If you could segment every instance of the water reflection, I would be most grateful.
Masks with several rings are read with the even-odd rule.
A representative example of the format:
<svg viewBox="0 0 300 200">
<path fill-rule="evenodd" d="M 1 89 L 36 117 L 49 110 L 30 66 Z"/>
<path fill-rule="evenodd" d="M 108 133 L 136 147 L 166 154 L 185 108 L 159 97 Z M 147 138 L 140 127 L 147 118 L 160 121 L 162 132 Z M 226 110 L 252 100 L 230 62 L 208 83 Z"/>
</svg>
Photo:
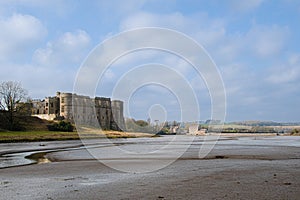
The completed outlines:
<svg viewBox="0 0 300 200">
<path fill-rule="evenodd" d="M 68 152 L 66 159 L 96 159 L 81 149 L 87 149 L 95 151 L 99 151 L 99 155 L 105 156 L 106 154 L 109 159 L 115 159 L 115 157 L 111 154 L 110 147 L 117 145 L 124 150 L 128 151 L 137 152 L 137 151 L 142 152 L 153 151 L 158 149 L 165 145 L 170 141 L 169 137 L 165 136 L 160 138 L 143 138 L 121 139 L 113 139 L 114 143 L 100 142 L 96 140 L 92 140 L 86 147 L 81 144 L 71 144 L 68 142 L 57 141 L 54 143 L 48 143 L 46 149 L 42 149 L 39 145 L 38 149 L 28 149 L 28 146 L 33 147 L 32 143 L 24 145 L 17 144 L 1 145 L 7 147 L 1 152 L 18 151 L 26 151 L 28 152 L 12 153 L 0 154 L 0 169 L 3 168 L 34 164 L 39 164 L 52 162 L 46 156 L 47 153 L 60 152 Z M 275 147 L 300 147 L 300 137 L 294 136 L 284 136 L 264 137 L 223 137 L 219 139 L 217 144 L 214 148 L 218 150 L 228 149 L 237 150 L 247 147 L 249 149 L 260 147 L 260 148 Z M 205 148 L 206 144 L 210 142 L 208 139 L 204 144 L 203 137 L 197 137 L 193 142 L 190 148 Z M 189 136 L 182 136 L 178 147 L 179 149 L 181 143 L 185 143 L 189 141 Z M 63 153 L 59 153 L 61 157 Z"/>
<path fill-rule="evenodd" d="M 12 167 L 17 166 L 26 165 L 36 163 L 36 161 L 28 159 L 23 159 L 33 153 L 31 152 L 27 152 L 25 153 L 17 153 L 5 155 L 0 156 L 0 168 Z"/>
</svg>

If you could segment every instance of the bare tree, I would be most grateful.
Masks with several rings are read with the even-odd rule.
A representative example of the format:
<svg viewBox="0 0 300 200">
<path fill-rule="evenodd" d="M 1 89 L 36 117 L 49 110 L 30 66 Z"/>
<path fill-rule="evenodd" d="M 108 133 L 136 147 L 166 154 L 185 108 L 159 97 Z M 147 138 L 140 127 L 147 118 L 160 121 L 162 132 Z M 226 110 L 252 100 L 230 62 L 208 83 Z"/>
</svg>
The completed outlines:
<svg viewBox="0 0 300 200">
<path fill-rule="evenodd" d="M 8 122 L 8 127 L 11 131 L 12 130 L 14 129 L 15 119 L 15 115 L 18 111 L 17 109 L 17 105 L 23 100 L 25 100 L 27 95 L 27 91 L 26 90 L 22 88 L 21 84 L 18 82 L 10 81 L 6 81 L 8 82 L 4 82 L 0 83 L 0 109 L 4 111 L 3 112 Z"/>
</svg>

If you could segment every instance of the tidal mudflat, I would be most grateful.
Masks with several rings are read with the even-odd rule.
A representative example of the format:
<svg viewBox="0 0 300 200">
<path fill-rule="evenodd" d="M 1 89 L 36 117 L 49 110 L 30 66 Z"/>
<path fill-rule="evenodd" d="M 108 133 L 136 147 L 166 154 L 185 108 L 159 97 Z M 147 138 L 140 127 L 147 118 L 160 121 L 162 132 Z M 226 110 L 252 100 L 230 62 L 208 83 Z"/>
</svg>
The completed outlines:
<svg viewBox="0 0 300 200">
<path fill-rule="evenodd" d="M 171 137 L 166 136 L 158 138 L 142 138 L 114 139 L 113 143 L 105 141 L 91 140 L 86 144 L 88 149 L 93 149 L 92 155 L 80 141 L 57 141 L 38 143 L 20 143 L 0 144 L 0 161 L 2 165 L 0 172 L 0 187 L 1 199 L 142 199 L 273 199 L 298 199 L 300 195 L 300 136 L 276 136 L 220 137 L 217 143 L 207 156 L 199 159 L 199 149 L 209 145 L 209 136 L 207 140 L 202 136 L 196 137 L 191 143 L 191 136 L 178 136 L 177 143 L 170 148 L 170 152 L 182 151 L 182 146 L 190 145 L 185 153 L 173 162 L 161 169 L 140 174 L 137 169 L 145 164 L 154 166 L 159 164 L 162 160 L 171 159 L 157 153 L 147 157 L 146 152 L 154 152 L 170 143 Z M 132 156 L 117 156 L 111 153 L 116 146 L 127 151 L 145 152 L 145 154 L 136 154 Z M 132 172 L 126 173 L 109 167 L 109 163 L 117 166 L 132 167 Z M 95 159 L 94 153 L 104 160 L 109 162 L 102 163 Z"/>
</svg>

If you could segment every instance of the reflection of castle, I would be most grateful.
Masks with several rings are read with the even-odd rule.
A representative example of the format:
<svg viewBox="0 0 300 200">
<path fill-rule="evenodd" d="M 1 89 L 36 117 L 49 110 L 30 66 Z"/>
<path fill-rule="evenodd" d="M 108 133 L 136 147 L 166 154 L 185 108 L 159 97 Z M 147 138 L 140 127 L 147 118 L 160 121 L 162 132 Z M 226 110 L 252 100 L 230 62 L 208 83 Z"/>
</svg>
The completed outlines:
<svg viewBox="0 0 300 200">
<path fill-rule="evenodd" d="M 111 101 L 110 98 L 100 97 L 91 98 L 87 96 L 80 95 L 69 93 L 63 93 L 57 92 L 57 95 L 53 97 L 48 97 L 43 100 L 32 100 L 32 115 L 49 120 L 53 120 L 54 118 L 61 117 L 65 118 L 67 120 L 85 125 L 91 125 L 95 124 L 95 119 L 97 119 L 97 123 L 99 123 L 102 129 L 106 129 L 119 130 L 124 127 L 123 106 L 123 102 L 118 100 Z"/>
</svg>

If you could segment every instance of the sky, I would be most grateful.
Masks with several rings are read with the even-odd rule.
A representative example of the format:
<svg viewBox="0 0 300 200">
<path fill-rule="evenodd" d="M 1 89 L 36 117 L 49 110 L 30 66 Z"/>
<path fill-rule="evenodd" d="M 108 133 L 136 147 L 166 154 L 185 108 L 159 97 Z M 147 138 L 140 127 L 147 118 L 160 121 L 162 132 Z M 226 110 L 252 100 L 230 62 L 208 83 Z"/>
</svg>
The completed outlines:
<svg viewBox="0 0 300 200">
<path fill-rule="evenodd" d="M 0 81 L 18 80 L 33 99 L 54 96 L 57 91 L 72 92 L 80 68 L 92 50 L 104 41 L 124 31 L 145 27 L 158 27 L 170 29 L 180 32 L 193 39 L 203 47 L 215 64 L 223 81 L 226 95 L 226 121 L 261 120 L 284 122 L 300 122 L 300 100 L 300 2 L 296 0 L 251 0 L 245 1 L 233 0 L 221 1 L 188 0 L 184 1 L 174 0 L 106 0 L 85 1 L 81 0 L 2 0 L 0 4 Z M 111 97 L 114 87 L 123 76 L 136 67 L 150 63 L 156 63 L 169 66 L 185 78 L 195 93 L 200 109 L 200 120 L 205 120 L 211 118 L 212 103 L 210 93 L 201 76 L 195 74 L 191 65 L 175 55 L 165 52 L 154 50 L 144 50 L 131 53 L 120 58 L 107 69 L 104 75 L 100 78 L 95 95 Z M 170 120 L 180 120 L 180 100 L 177 93 L 158 84 L 139 87 L 128 101 L 128 105 L 125 109 L 129 116 L 138 119 L 156 118 Z M 165 79 L 169 74 L 158 74 L 158 78 Z"/>
</svg>

